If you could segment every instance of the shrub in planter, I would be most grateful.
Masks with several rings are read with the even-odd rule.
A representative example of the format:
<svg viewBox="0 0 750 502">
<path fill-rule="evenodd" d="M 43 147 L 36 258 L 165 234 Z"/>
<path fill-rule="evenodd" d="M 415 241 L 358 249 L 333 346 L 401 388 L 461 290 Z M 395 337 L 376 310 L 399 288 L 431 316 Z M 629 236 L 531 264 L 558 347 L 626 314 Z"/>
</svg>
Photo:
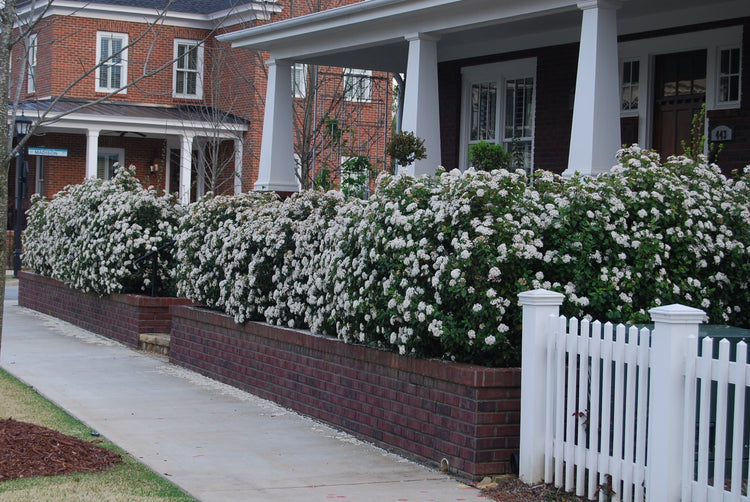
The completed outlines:
<svg viewBox="0 0 750 502">
<path fill-rule="evenodd" d="M 24 263 L 35 272 L 58 280 L 81 291 L 101 294 L 122 293 L 135 293 L 150 289 L 151 274 L 149 266 L 139 270 L 133 264 L 135 259 L 161 246 L 174 238 L 182 209 L 171 196 L 159 196 L 154 187 L 144 188 L 134 175 L 134 169 L 120 169 L 112 180 L 90 179 L 79 185 L 68 186 L 50 201 L 36 196 L 28 213 L 28 225 L 24 237 Z M 167 254 L 160 258 L 159 280 L 166 294 L 174 294 L 174 277 L 171 257 Z"/>
<path fill-rule="evenodd" d="M 553 287 L 567 293 L 570 302 L 564 306 L 567 314 L 623 322 L 650 322 L 647 310 L 658 305 L 681 303 L 705 310 L 711 323 L 729 323 L 739 326 L 750 326 L 750 292 L 747 287 L 750 276 L 750 193 L 747 174 L 738 179 L 725 178 L 716 165 L 708 164 L 703 156 L 697 161 L 684 157 L 671 157 L 662 164 L 657 153 L 634 146 L 619 152 L 617 166 L 610 172 L 595 178 L 574 178 L 557 185 L 563 190 L 566 202 L 559 207 L 560 217 L 544 236 L 546 250 L 544 267 L 531 286 Z"/>
<path fill-rule="evenodd" d="M 225 309 L 234 279 L 233 273 L 244 273 L 238 270 L 247 263 L 247 256 L 233 249 L 238 237 L 239 220 L 245 218 L 246 211 L 268 204 L 278 204 L 278 197 L 274 194 L 268 194 L 257 192 L 250 192 L 236 196 L 216 196 L 210 193 L 191 206 L 181 221 L 177 237 L 176 272 L 178 279 L 178 294 L 211 307 Z"/>
<path fill-rule="evenodd" d="M 347 340 L 393 348 L 401 353 L 424 357 L 444 357 L 463 362 L 491 365 L 512 365 L 518 362 L 518 319 L 515 297 L 522 279 L 530 276 L 540 258 L 538 232 L 546 223 L 539 215 L 544 214 L 542 202 L 522 172 L 495 171 L 491 173 L 471 170 L 463 174 L 456 171 L 434 177 L 384 176 L 371 203 L 343 212 L 326 234 L 332 256 L 320 256 L 314 267 L 320 283 L 327 285 L 326 295 L 311 324 L 313 328 Z"/>
<path fill-rule="evenodd" d="M 263 196 L 195 204 L 180 238 L 184 292 L 193 299 L 224 309 L 239 322 L 252 319 L 310 330 L 353 342 L 391 349 L 403 354 L 495 366 L 518 365 L 521 314 L 516 294 L 539 286 L 567 293 L 564 313 L 609 320 L 647 322 L 647 309 L 659 304 L 678 302 L 706 309 L 712 321 L 748 326 L 750 261 L 750 193 L 747 173 L 736 179 L 725 179 L 715 166 L 678 157 L 661 164 L 656 154 L 634 147 L 620 152 L 618 166 L 605 176 L 568 179 L 541 171 L 530 180 L 523 171 L 457 171 L 419 178 L 383 175 L 372 200 L 346 200 L 338 193 L 305 192 L 283 202 Z"/>
<path fill-rule="evenodd" d="M 343 200 L 339 192 L 324 193 L 315 191 L 306 191 L 282 201 L 272 195 L 251 194 L 235 197 L 207 198 L 192 206 L 190 212 L 183 221 L 181 234 L 178 239 L 179 277 L 179 293 L 191 299 L 224 310 L 240 323 L 250 320 L 258 320 L 298 327 L 304 325 L 304 308 L 299 294 L 309 272 L 309 253 L 315 253 L 320 240 L 316 236 L 319 228 L 325 225 L 325 214 L 330 213 Z"/>
</svg>

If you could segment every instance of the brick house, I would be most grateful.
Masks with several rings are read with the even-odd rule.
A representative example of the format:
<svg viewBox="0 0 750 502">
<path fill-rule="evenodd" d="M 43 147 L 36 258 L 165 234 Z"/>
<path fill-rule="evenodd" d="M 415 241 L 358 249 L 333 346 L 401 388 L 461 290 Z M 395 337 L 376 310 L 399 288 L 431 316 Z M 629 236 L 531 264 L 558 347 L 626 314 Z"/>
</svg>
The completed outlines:
<svg viewBox="0 0 750 502">
<path fill-rule="evenodd" d="M 211 190 L 224 193 L 237 193 L 253 189 L 256 184 L 267 72 L 262 53 L 218 41 L 217 35 L 308 12 L 300 2 L 281 0 L 176 0 L 164 11 L 165 0 L 115 0 L 31 2 L 21 0 L 18 7 L 19 25 L 38 19 L 23 43 L 14 45 L 11 64 L 11 82 L 20 83 L 17 111 L 40 124 L 28 145 L 28 195 L 38 193 L 50 197 L 69 184 L 79 183 L 86 177 L 110 178 L 116 165 L 135 166 L 137 175 L 146 184 L 178 194 L 184 204 Z M 390 123 L 390 85 L 387 76 L 337 68 L 315 67 L 315 77 L 322 73 L 335 77 L 345 94 L 337 110 L 346 115 L 338 121 L 366 120 L 379 126 Z M 351 154 L 362 154 L 385 163 L 384 132 L 374 147 L 355 148 L 350 137 L 348 149 L 330 148 L 325 152 L 313 150 L 315 166 L 336 167 Z M 295 100 L 301 103 L 310 87 L 304 80 L 308 71 L 295 76 Z M 313 110 L 321 121 L 331 97 L 321 89 Z M 352 0 L 329 0 L 318 2 L 318 9 L 335 6 Z M 15 193 L 15 166 L 11 167 L 9 187 L 11 204 Z M 341 124 L 348 132 L 353 130 L 349 124 Z"/>
<path fill-rule="evenodd" d="M 285 85 L 292 64 L 306 63 L 351 65 L 406 75 L 403 127 L 425 140 L 429 157 L 405 168 L 414 174 L 433 173 L 437 165 L 464 170 L 468 165 L 468 145 L 483 140 L 521 148 L 527 170 L 544 169 L 560 173 L 596 174 L 608 170 L 614 163 L 614 152 L 624 143 L 638 143 L 666 154 L 682 153 L 680 141 L 688 137 L 693 115 L 705 104 L 707 111 L 706 135 L 724 144 L 718 161 L 726 173 L 750 164 L 750 110 L 747 73 L 749 52 L 750 2 L 733 0 L 702 1 L 594 0 L 372 0 L 356 5 L 238 31 L 219 38 L 239 47 L 266 50 L 271 56 L 267 102 L 274 106 L 267 110 L 262 149 L 261 177 L 271 177 L 281 184 L 291 184 L 292 174 L 287 167 L 292 148 L 281 134 L 271 132 L 291 129 Z"/>
</svg>

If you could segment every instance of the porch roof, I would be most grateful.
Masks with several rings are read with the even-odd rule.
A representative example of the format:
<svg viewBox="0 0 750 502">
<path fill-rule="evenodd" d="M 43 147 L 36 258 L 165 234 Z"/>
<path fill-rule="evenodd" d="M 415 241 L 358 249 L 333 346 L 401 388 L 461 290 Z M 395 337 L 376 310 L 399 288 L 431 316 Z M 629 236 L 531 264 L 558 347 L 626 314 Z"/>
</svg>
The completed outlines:
<svg viewBox="0 0 750 502">
<path fill-rule="evenodd" d="M 234 32 L 217 37 L 236 46 L 269 51 L 273 58 L 306 63 L 397 72 L 405 72 L 409 45 L 404 36 L 416 33 L 438 37 L 438 62 L 559 44 L 578 42 L 580 35 L 581 7 L 588 4 L 623 4 L 618 13 L 618 31 L 620 35 L 735 18 L 750 15 L 750 3 L 745 0 L 719 0 L 709 3 L 702 0 L 628 0 L 621 2 L 614 0 L 366 0 L 354 4 Z"/>
<path fill-rule="evenodd" d="M 42 126 L 47 130 L 87 129 L 93 127 L 122 133 L 165 134 L 175 134 L 188 131 L 217 134 L 229 137 L 249 129 L 249 121 L 241 117 L 209 107 L 196 105 L 160 106 L 112 102 L 91 103 L 85 99 L 67 99 L 20 102 L 17 109 L 30 116 L 47 116 L 42 121 Z"/>
</svg>

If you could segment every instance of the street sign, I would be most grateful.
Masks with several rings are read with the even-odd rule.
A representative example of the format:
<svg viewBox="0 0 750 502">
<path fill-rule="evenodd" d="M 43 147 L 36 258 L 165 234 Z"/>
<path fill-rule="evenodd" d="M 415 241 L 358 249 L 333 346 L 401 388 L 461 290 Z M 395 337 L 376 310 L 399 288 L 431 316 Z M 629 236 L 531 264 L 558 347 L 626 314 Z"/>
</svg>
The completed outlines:
<svg viewBox="0 0 750 502">
<path fill-rule="evenodd" d="M 48 148 L 32 147 L 28 147 L 28 155 L 44 156 L 59 157 L 68 157 L 68 149 L 56 149 Z"/>
</svg>

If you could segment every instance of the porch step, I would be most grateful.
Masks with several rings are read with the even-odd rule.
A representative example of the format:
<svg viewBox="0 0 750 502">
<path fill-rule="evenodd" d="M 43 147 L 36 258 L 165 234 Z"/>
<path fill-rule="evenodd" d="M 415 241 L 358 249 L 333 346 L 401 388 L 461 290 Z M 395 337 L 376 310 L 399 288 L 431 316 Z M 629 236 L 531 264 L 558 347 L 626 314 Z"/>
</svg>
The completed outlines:
<svg viewBox="0 0 750 502">
<path fill-rule="evenodd" d="M 147 352 L 165 356 L 169 356 L 170 334 L 166 333 L 143 333 L 139 335 L 139 349 Z"/>
</svg>

